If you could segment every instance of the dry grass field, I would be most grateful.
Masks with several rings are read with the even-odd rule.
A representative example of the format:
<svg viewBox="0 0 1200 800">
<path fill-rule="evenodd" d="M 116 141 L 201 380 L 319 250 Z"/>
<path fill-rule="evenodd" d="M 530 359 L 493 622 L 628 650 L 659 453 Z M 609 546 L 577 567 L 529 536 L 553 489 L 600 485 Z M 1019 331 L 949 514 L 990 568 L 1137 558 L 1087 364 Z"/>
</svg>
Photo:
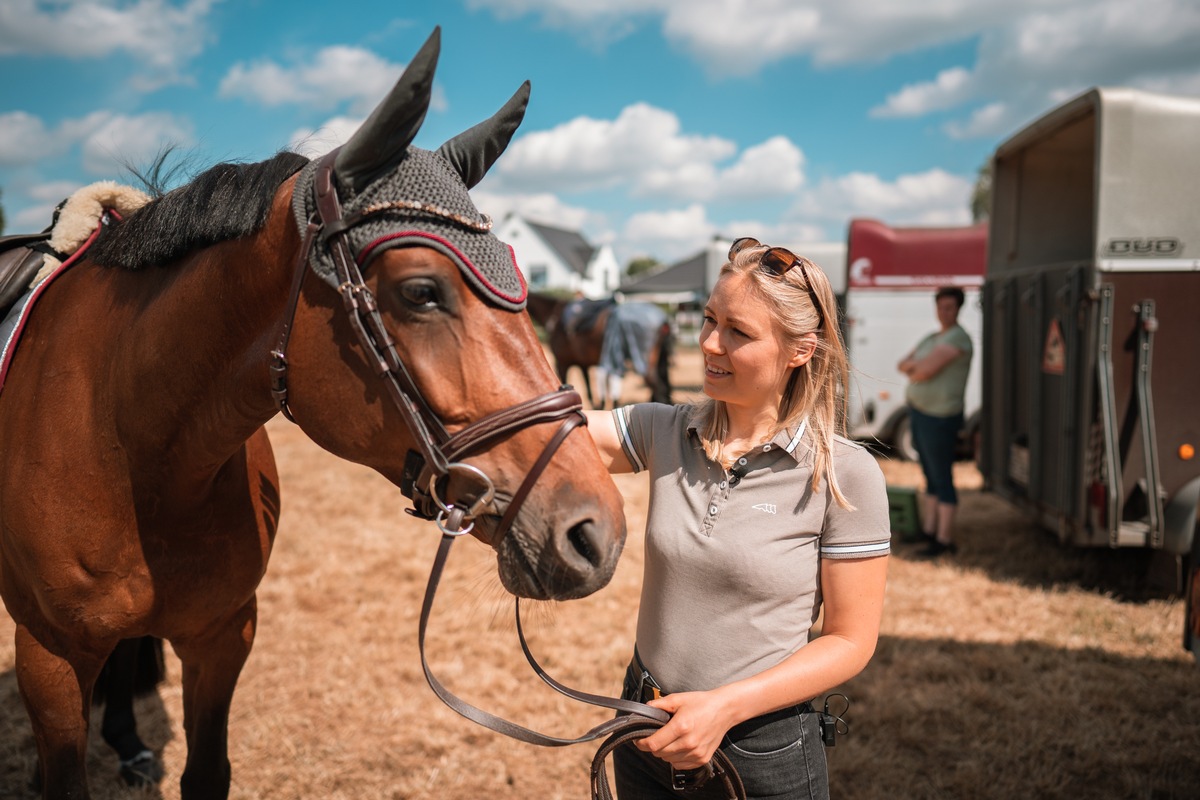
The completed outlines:
<svg viewBox="0 0 1200 800">
<path fill-rule="evenodd" d="M 931 563 L 914 558 L 915 544 L 898 544 L 891 566 L 882 638 L 872 665 L 840 690 L 850 697 L 850 733 L 828 751 L 835 798 L 1194 798 L 1200 796 L 1200 669 L 1181 651 L 1182 602 L 1148 592 L 1127 567 L 1130 554 L 1067 551 L 995 496 L 980 491 L 978 473 L 963 463 L 959 556 Z M 420 600 L 439 537 L 434 526 L 406 515 L 401 494 L 374 473 L 326 455 L 289 424 L 277 418 L 269 425 L 283 481 L 283 521 L 272 563 L 261 588 L 259 636 L 235 697 L 229 726 L 234 798 L 550 800 L 587 797 L 591 746 L 542 749 L 503 738 L 447 710 L 424 683 L 415 643 Z M 608 714 L 571 704 L 540 683 L 522 662 L 512 619 L 512 605 L 498 584 L 489 550 L 471 538 L 456 545 L 435 610 L 429 645 L 432 668 L 454 693 L 488 710 L 556 736 L 577 736 Z M 647 486 L 640 476 L 618 476 L 629 523 L 628 547 L 612 584 L 591 598 L 527 609 L 531 645 L 551 674 L 576 688 L 609 695 L 617 691 L 630 652 L 641 577 L 641 545 Z M 139 701 L 143 737 L 163 755 L 168 777 L 157 790 L 129 790 L 117 779 L 114 757 L 95 732 L 90 750 L 92 784 L 95 798 L 176 798 L 184 757 L 179 663 L 168 650 L 168 678 L 158 696 Z M 36 756 L 13 672 L 10 620 L 0 614 L 0 798 L 33 797 L 27 787 Z M 885 472 L 893 485 L 920 486 L 914 465 L 884 461 Z M 675 365 L 681 382 L 696 381 L 694 363 L 682 352 Z"/>
</svg>

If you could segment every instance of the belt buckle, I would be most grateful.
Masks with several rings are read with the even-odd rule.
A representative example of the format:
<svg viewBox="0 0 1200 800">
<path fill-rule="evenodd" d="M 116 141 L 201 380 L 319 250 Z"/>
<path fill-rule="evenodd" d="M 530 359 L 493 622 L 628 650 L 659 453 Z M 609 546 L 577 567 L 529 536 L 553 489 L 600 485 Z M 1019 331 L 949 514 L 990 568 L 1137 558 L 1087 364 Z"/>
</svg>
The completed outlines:
<svg viewBox="0 0 1200 800">
<path fill-rule="evenodd" d="M 671 786 L 673 791 L 683 793 L 695 792 L 706 784 L 716 774 L 711 761 L 702 767 L 693 769 L 676 771 L 675 767 L 671 767 Z"/>
</svg>

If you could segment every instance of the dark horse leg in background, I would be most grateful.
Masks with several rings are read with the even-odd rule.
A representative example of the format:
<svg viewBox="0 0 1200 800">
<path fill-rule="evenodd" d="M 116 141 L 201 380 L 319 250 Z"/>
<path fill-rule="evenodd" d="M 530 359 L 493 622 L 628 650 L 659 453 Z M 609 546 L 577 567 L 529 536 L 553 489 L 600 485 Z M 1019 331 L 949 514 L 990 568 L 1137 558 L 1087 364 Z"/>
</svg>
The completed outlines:
<svg viewBox="0 0 1200 800">
<path fill-rule="evenodd" d="M 650 385 L 652 402 L 670 404 L 672 400 L 672 386 L 670 378 L 670 366 L 673 349 L 673 338 L 669 320 L 661 325 L 658 334 L 653 366 L 646 376 Z"/>
<path fill-rule="evenodd" d="M 154 690 L 163 677 L 162 640 L 148 636 L 137 639 L 122 640 L 113 651 L 101 672 L 94 691 L 94 702 L 104 701 L 105 706 L 101 729 L 102 737 L 118 754 L 121 777 L 131 786 L 156 785 L 163 778 L 163 769 L 157 755 L 139 738 L 133 704 L 135 698 Z"/>
</svg>

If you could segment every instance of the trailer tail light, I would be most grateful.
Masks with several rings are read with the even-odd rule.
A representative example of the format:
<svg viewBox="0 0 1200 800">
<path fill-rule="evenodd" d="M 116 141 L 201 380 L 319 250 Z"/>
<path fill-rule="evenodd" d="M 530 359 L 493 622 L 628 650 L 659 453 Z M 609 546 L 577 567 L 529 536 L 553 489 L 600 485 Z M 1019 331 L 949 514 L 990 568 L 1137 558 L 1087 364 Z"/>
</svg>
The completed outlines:
<svg viewBox="0 0 1200 800">
<path fill-rule="evenodd" d="M 1180 459 L 1186 461 L 1193 459 L 1195 455 L 1195 448 L 1191 443 L 1180 444 L 1177 452 Z"/>
</svg>

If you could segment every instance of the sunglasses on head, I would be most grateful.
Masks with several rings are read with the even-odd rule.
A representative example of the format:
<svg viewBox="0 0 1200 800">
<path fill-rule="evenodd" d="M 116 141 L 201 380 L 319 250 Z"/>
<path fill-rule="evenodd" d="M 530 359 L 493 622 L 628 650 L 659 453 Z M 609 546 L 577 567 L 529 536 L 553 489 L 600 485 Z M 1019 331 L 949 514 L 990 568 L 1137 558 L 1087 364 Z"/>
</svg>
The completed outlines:
<svg viewBox="0 0 1200 800">
<path fill-rule="evenodd" d="M 800 266 L 807 284 L 808 275 L 803 258 L 782 247 L 769 247 L 760 257 L 760 265 L 776 276 L 782 276 L 796 266 Z M 733 242 L 730 248 L 728 258 L 732 261 L 735 256 L 744 250 L 765 246 L 756 239 L 749 237 L 741 237 Z"/>
<path fill-rule="evenodd" d="M 782 247 L 768 247 L 759 258 L 760 266 L 769 273 L 779 278 L 795 267 L 799 267 L 814 306 L 822 320 L 824 316 L 806 266 L 812 262 Z M 753 237 L 741 237 L 734 241 L 729 250 L 728 258 L 731 262 L 737 254 L 748 249 L 766 246 Z"/>
</svg>

